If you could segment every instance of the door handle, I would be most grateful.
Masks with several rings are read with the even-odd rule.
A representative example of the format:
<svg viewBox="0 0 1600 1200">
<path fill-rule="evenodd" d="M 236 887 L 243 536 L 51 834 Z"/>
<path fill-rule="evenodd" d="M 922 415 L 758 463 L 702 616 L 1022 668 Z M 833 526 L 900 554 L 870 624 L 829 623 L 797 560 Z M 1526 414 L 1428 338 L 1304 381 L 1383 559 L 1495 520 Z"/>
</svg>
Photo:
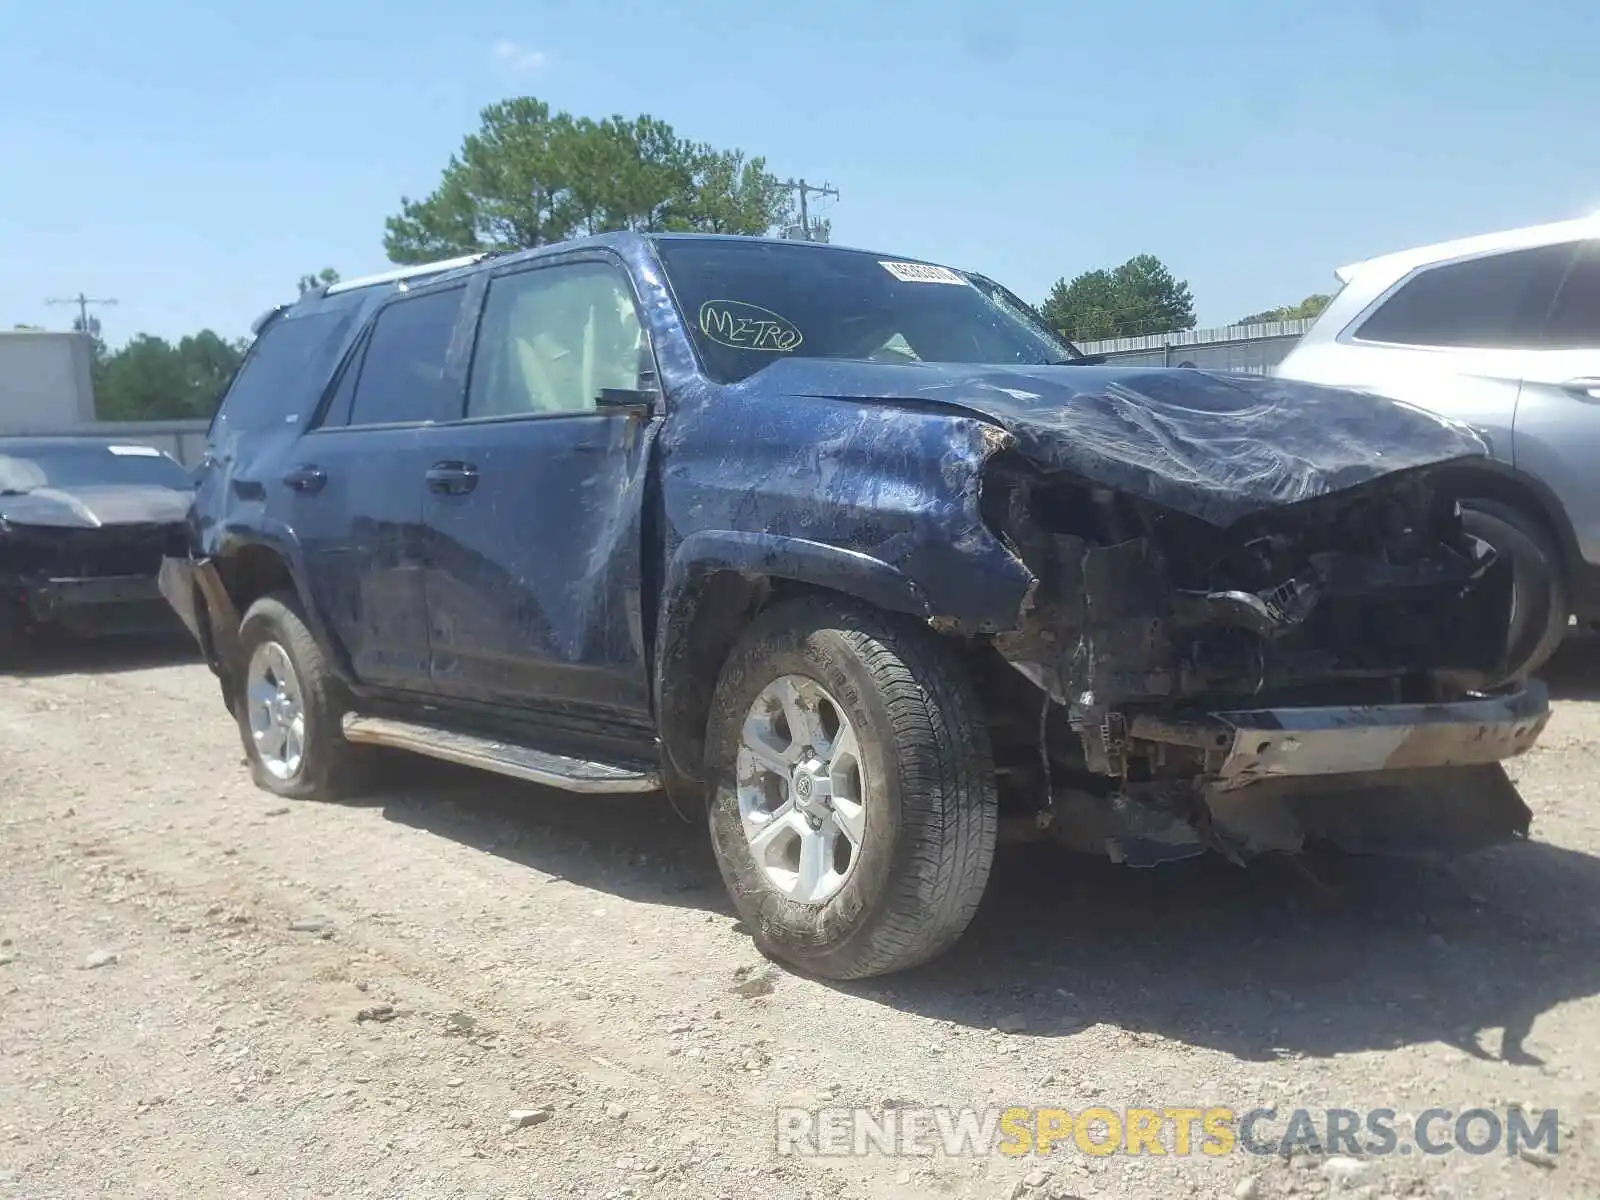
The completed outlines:
<svg viewBox="0 0 1600 1200">
<path fill-rule="evenodd" d="M 283 478 L 284 484 L 296 492 L 314 494 L 321 491 L 327 482 L 327 476 L 324 470 L 314 464 L 303 464 L 289 471 Z"/>
<path fill-rule="evenodd" d="M 478 470 L 473 464 L 453 461 L 435 463 L 427 472 L 425 477 L 429 489 L 437 493 L 449 495 L 464 495 L 474 490 L 478 481 Z"/>
<path fill-rule="evenodd" d="M 1600 401 L 1600 377 L 1582 377 L 1568 380 L 1560 385 L 1562 389 L 1582 399 Z"/>
</svg>

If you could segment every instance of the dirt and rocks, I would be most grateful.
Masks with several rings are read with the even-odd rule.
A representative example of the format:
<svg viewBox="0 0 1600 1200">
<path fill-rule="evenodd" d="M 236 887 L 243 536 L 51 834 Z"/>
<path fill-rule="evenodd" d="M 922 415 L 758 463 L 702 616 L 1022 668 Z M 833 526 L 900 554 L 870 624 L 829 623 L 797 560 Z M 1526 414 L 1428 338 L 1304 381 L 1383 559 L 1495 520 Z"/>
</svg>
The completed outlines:
<svg viewBox="0 0 1600 1200">
<path fill-rule="evenodd" d="M 54 651 L 0 680 L 0 1197 L 664 1197 L 715 1198 L 1108 1197 L 1574 1197 L 1600 1194 L 1588 1115 L 1600 1106 L 1600 773 L 1600 652 L 1579 646 L 1553 673 L 1560 708 L 1542 744 L 1515 769 L 1536 816 L 1536 840 L 1444 866 L 1318 862 L 1316 879 L 1285 863 L 1239 870 L 1213 860 L 1142 873 L 1032 847 L 1004 852 L 978 922 L 953 954 L 913 974 L 840 987 L 765 964 L 730 914 L 703 833 L 651 799 L 585 800 L 405 758 L 375 794 L 345 805 L 286 805 L 253 789 L 209 674 L 164 647 Z M 822 1161 L 777 1153 L 778 1108 L 862 1107 L 872 1113 L 1014 1106 L 1149 1108 L 1395 1109 L 1400 1129 L 1427 1108 L 1558 1111 L 1560 1149 L 1480 1154 L 1359 1154 L 1089 1156 L 1071 1143 L 1051 1157 L 882 1155 Z"/>
</svg>

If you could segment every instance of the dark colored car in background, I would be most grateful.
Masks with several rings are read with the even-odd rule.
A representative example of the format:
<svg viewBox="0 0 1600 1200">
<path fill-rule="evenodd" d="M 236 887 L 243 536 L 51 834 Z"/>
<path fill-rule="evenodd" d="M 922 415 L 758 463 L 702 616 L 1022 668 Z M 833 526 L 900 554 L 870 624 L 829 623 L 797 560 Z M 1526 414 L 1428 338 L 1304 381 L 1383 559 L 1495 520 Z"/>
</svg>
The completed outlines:
<svg viewBox="0 0 1600 1200">
<path fill-rule="evenodd" d="M 186 544 L 185 523 L 193 486 L 190 474 L 172 457 L 152 447 L 84 437 L 42 438 L 0 437 L 0 651 L 34 629 L 56 625 L 75 635 L 180 631 L 156 584 L 163 557 Z"/>
<path fill-rule="evenodd" d="M 1485 455 L 1468 429 L 1374 396 L 1268 379 L 1089 364 L 998 284 L 935 264 L 810 243 L 710 236 L 617 234 L 492 258 L 436 277 L 306 296 L 267 322 L 215 421 L 195 495 L 192 547 L 162 565 L 162 587 L 218 676 L 259 786 L 286 797 L 335 798 L 357 786 L 371 746 L 396 747 L 582 793 L 655 791 L 706 811 L 717 859 L 737 909 L 762 948 L 819 975 L 845 979 L 901 969 L 933 957 L 963 932 L 984 892 L 1002 820 L 1138 866 L 1213 851 L 1236 861 L 1325 839 L 1358 849 L 1463 848 L 1526 835 L 1531 817 L 1500 763 L 1534 744 L 1549 715 L 1543 686 L 1517 682 L 1505 663 L 1513 591 L 1508 565 L 1463 528 L 1457 499 L 1433 481 L 1439 466 Z"/>
</svg>

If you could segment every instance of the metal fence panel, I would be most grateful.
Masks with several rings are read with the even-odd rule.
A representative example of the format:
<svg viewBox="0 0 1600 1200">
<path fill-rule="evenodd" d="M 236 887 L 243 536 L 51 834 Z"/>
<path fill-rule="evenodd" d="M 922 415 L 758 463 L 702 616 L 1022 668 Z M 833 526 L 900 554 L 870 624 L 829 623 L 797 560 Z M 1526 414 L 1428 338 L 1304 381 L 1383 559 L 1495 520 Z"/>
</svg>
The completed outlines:
<svg viewBox="0 0 1600 1200">
<path fill-rule="evenodd" d="M 1108 362 L 1130 366 L 1190 366 L 1204 370 L 1270 376 L 1313 322 L 1306 320 L 1183 331 L 1149 336 L 1076 343 L 1085 354 L 1105 355 Z"/>
</svg>

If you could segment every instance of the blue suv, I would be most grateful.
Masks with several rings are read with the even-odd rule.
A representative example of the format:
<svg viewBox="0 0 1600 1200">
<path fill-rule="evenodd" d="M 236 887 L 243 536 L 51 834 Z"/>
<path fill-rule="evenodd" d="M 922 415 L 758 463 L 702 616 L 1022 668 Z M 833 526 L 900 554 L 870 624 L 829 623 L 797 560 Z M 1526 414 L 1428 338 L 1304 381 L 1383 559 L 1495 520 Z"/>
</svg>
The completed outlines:
<svg viewBox="0 0 1600 1200">
<path fill-rule="evenodd" d="M 763 950 L 826 978 L 869 976 L 926 961 L 956 940 L 978 907 L 1002 827 L 1142 865 L 1213 850 L 1237 861 L 1323 838 L 1360 849 L 1467 846 L 1526 835 L 1531 817 L 1500 764 L 1535 742 L 1549 714 L 1541 685 L 1518 683 L 1507 661 L 1510 566 L 1467 530 L 1439 471 L 1486 454 L 1476 434 L 1405 404 L 1303 383 L 1097 364 L 1052 333 L 1033 310 L 990 279 L 933 263 L 816 244 L 735 237 L 615 234 L 321 289 L 269 314 L 213 425 L 189 520 L 191 547 L 163 563 L 162 591 L 199 641 L 239 727 L 256 783 L 279 796 L 332 799 L 357 787 L 375 747 L 400 748 L 579 793 L 659 792 L 704 811 L 728 891 Z"/>
</svg>

